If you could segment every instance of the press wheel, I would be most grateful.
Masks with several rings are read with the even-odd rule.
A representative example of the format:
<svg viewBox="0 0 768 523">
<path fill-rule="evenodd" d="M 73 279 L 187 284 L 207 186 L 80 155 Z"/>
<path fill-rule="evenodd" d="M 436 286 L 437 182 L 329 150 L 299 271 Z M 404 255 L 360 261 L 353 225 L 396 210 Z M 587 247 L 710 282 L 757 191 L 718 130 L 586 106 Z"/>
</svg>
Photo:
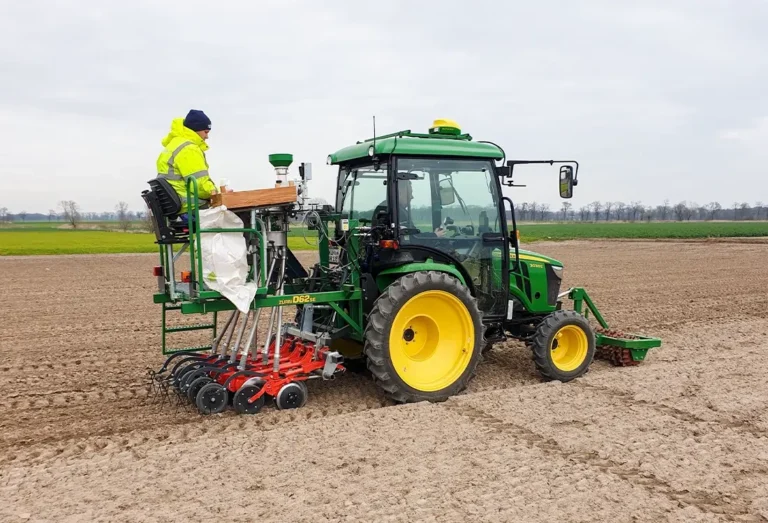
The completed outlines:
<svg viewBox="0 0 768 523">
<path fill-rule="evenodd" d="M 260 385 L 245 385 L 238 390 L 234 395 L 233 402 L 233 406 L 236 412 L 240 414 L 256 414 L 262 409 L 266 401 L 266 395 L 262 394 L 258 399 L 251 403 L 248 402 L 249 398 L 258 393 L 262 386 Z"/>
<path fill-rule="evenodd" d="M 201 387 L 196 397 L 196 405 L 201 414 L 215 414 L 223 412 L 227 406 L 229 394 L 228 390 L 218 383 L 212 382 Z"/>
<path fill-rule="evenodd" d="M 205 385 L 214 381 L 209 376 L 205 375 L 196 378 L 190 383 L 187 389 L 186 394 L 188 398 L 191 402 L 195 403 L 198 394 L 201 388 Z"/>
<path fill-rule="evenodd" d="M 275 398 L 275 402 L 278 409 L 283 410 L 299 408 L 305 404 L 308 396 L 308 390 L 306 386 L 303 382 L 292 382 L 283 386 L 278 392 Z"/>
</svg>

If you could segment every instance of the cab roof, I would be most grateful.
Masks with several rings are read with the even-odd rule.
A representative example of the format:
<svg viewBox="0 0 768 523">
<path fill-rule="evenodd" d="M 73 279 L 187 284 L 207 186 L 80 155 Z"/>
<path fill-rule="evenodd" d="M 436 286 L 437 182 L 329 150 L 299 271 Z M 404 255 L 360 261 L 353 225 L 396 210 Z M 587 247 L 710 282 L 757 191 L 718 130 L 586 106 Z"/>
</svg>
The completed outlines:
<svg viewBox="0 0 768 523">
<path fill-rule="evenodd" d="M 329 155 L 327 164 L 333 165 L 364 158 L 376 156 L 393 154 L 419 156 L 448 156 L 485 158 L 501 160 L 504 156 L 504 152 L 498 146 L 485 142 L 474 142 L 469 134 L 462 134 L 457 124 L 450 120 L 435 120 L 428 134 L 420 134 L 406 130 L 374 138 L 370 138 L 339 150 Z"/>
</svg>

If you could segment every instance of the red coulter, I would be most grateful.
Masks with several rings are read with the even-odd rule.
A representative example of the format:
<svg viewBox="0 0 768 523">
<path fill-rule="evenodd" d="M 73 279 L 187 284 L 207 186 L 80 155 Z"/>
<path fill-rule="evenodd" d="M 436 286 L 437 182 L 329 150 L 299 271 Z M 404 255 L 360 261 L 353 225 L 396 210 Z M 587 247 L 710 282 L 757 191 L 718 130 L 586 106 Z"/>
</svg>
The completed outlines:
<svg viewBox="0 0 768 523">
<path fill-rule="evenodd" d="M 229 355 L 224 351 L 209 355 L 202 355 L 182 352 L 172 355 L 154 376 L 153 382 L 167 392 L 171 390 L 176 392 L 180 400 L 187 399 L 203 414 L 221 413 L 230 405 L 238 414 L 254 414 L 259 412 L 271 397 L 278 409 L 299 408 L 305 404 L 308 393 L 306 381 L 315 378 L 330 379 L 345 371 L 340 354 L 331 351 L 321 338 L 318 342 L 305 340 L 286 334 L 277 351 L 274 335 L 264 350 L 245 353 L 238 360 L 236 351 Z"/>
</svg>

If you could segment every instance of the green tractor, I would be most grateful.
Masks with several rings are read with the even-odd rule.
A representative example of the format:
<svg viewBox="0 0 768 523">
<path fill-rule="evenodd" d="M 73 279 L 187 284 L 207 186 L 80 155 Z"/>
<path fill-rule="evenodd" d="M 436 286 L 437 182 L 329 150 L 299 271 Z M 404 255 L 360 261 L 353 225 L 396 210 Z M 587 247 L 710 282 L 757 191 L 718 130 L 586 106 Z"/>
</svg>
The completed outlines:
<svg viewBox="0 0 768 523">
<path fill-rule="evenodd" d="M 225 347 L 235 331 L 236 317 L 208 346 L 188 349 L 172 355 L 153 379 L 170 383 L 204 412 L 219 412 L 228 399 L 238 412 L 259 411 L 251 406 L 271 395 L 281 409 L 306 402 L 306 381 L 314 377 L 330 378 L 356 361 L 365 365 L 378 386 L 395 402 L 442 401 L 466 388 L 484 354 L 493 344 L 509 339 L 521 340 L 530 347 L 535 367 L 544 379 L 566 382 L 585 374 L 596 355 L 619 365 L 635 365 L 644 359 L 648 349 L 660 346 L 660 339 L 612 332 L 583 288 L 560 289 L 564 264 L 549 257 L 520 248 L 513 201 L 501 193 L 503 185 L 511 186 L 514 165 L 534 163 L 561 164 L 558 183 L 560 197 L 569 199 L 577 182 L 578 162 L 506 160 L 504 151 L 493 143 L 475 141 L 450 120 L 436 120 L 426 134 L 406 130 L 357 142 L 328 156 L 328 164 L 338 166 L 337 195 L 333 209 L 298 204 L 250 210 L 252 219 L 244 231 L 255 251 L 250 275 L 260 287 L 250 309 L 274 309 L 262 348 L 255 342 L 256 320 L 244 345 L 245 322 L 229 355 Z M 189 232 L 190 257 L 198 275 L 177 283 L 171 260 L 177 257 L 158 240 L 162 265 L 155 302 L 163 304 L 164 346 L 166 309 L 198 314 L 235 309 L 217 292 L 206 290 L 199 277 L 203 272 L 197 253 L 201 233 L 217 233 L 212 229 Z M 319 262 L 306 274 L 297 265 L 284 240 L 292 217 L 300 217 L 318 237 Z M 296 305 L 295 322 L 281 324 L 282 305 Z M 313 347 L 315 361 L 295 349 L 296 345 Z M 188 179 L 189 193 L 195 195 L 196 182 Z M 600 326 L 593 329 L 589 321 L 590 311 Z M 210 349 L 210 355 L 191 355 L 199 349 Z M 565 297 L 573 302 L 571 310 L 563 307 Z M 306 356 L 299 371 L 295 362 Z M 194 197 L 188 203 L 195 214 Z"/>
<path fill-rule="evenodd" d="M 586 373 L 598 348 L 617 364 L 630 364 L 643 359 L 647 349 L 660 343 L 655 339 L 594 333 L 584 312 L 591 309 L 604 329 L 607 325 L 582 288 L 561 292 L 562 262 L 520 248 L 513 201 L 502 195 L 502 185 L 511 186 L 514 165 L 537 163 L 563 163 L 559 178 L 559 196 L 570 199 L 577 181 L 578 162 L 510 161 L 498 166 L 506 158 L 503 149 L 489 142 L 475 142 L 451 120 L 436 120 L 427 135 L 403 131 L 366 140 L 329 155 L 328 163 L 339 166 L 336 209 L 341 215 L 370 226 L 370 236 L 377 247 L 360 268 L 364 278 L 366 328 L 362 345 L 357 353 L 346 353 L 346 357 L 365 357 L 376 382 L 396 401 L 443 400 L 465 389 L 484 353 L 495 343 L 510 338 L 524 341 L 530 348 L 537 371 L 547 380 L 569 381 Z M 562 297 L 574 299 L 574 310 L 562 310 Z"/>
</svg>

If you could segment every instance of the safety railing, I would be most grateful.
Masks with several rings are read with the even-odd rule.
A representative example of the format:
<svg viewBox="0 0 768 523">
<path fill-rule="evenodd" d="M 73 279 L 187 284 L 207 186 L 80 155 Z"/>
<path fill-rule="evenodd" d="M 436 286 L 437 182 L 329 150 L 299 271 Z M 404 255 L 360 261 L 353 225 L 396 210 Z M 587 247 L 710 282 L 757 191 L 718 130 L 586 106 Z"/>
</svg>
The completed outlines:
<svg viewBox="0 0 768 523">
<path fill-rule="evenodd" d="M 267 294 L 269 283 L 267 279 L 267 254 L 265 238 L 266 227 L 263 221 L 255 216 L 255 210 L 251 211 L 251 228 L 216 228 L 202 229 L 200 225 L 198 188 L 196 178 L 192 176 L 185 177 L 188 221 L 190 233 L 189 238 L 190 272 L 190 280 L 196 283 L 199 288 L 195 289 L 194 285 L 190 285 L 190 293 L 192 298 L 202 298 L 218 296 L 218 293 L 202 291 L 203 273 L 202 257 L 199 253 L 201 242 L 201 234 L 208 233 L 251 233 L 257 236 L 259 247 L 258 281 L 255 277 L 256 263 L 251 264 L 247 281 L 257 281 L 257 295 Z M 252 226 L 258 224 L 258 228 Z"/>
</svg>

